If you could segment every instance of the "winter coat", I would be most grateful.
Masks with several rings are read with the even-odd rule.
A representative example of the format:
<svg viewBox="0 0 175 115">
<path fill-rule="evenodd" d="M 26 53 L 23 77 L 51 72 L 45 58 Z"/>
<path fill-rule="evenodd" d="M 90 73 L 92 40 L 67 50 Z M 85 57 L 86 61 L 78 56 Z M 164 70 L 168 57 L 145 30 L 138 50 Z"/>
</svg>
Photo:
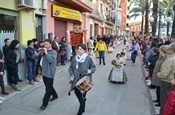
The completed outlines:
<svg viewBox="0 0 175 115">
<path fill-rule="evenodd" d="M 12 68 L 16 68 L 16 60 L 17 56 L 15 52 L 15 50 L 11 49 L 9 49 L 6 56 L 7 62 L 7 66 Z"/>
<path fill-rule="evenodd" d="M 157 77 L 161 79 L 161 81 L 163 81 L 171 83 L 171 79 L 172 81 L 174 79 L 175 71 L 175 57 L 174 59 L 175 55 L 175 54 L 174 54 L 167 56 L 166 60 L 162 63 L 160 70 L 161 71 L 157 73 Z"/>
<path fill-rule="evenodd" d="M 101 41 L 97 42 L 96 46 L 95 47 L 95 52 L 96 50 L 101 51 L 107 51 L 106 43 L 104 42 L 99 42 Z"/>
<path fill-rule="evenodd" d="M 164 106 L 164 108 L 163 115 L 175 115 L 175 91 L 171 91 L 168 95 L 168 97 Z"/>
<path fill-rule="evenodd" d="M 145 61 L 148 62 L 152 56 L 153 54 L 153 49 L 155 48 L 150 48 L 152 49 L 148 49 L 148 51 L 146 53 Z"/>
<path fill-rule="evenodd" d="M 66 54 L 67 46 L 65 41 L 60 41 L 59 46 L 60 44 L 60 54 L 62 55 Z"/>
<path fill-rule="evenodd" d="M 35 58 L 34 60 L 33 55 L 35 54 L 35 50 L 36 49 L 32 48 L 29 47 L 25 49 L 25 53 L 26 55 L 27 61 L 35 62 Z"/>
<path fill-rule="evenodd" d="M 161 81 L 157 76 L 157 74 L 160 70 L 160 68 L 162 64 L 165 60 L 167 56 L 166 54 L 165 56 L 161 56 L 157 62 L 154 68 L 152 76 L 152 84 L 156 86 L 160 86 L 161 85 Z"/>
<path fill-rule="evenodd" d="M 157 55 L 153 55 L 150 59 L 149 61 L 150 63 L 149 68 L 149 72 L 152 76 L 154 68 L 158 59 L 159 59 L 159 54 L 155 54 Z"/>
</svg>

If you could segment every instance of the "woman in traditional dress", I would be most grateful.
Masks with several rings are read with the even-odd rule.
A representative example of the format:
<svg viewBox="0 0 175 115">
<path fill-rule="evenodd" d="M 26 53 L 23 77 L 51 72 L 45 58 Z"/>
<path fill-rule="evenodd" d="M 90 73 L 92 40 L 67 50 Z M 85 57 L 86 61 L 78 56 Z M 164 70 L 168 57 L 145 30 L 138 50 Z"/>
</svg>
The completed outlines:
<svg viewBox="0 0 175 115">
<path fill-rule="evenodd" d="M 110 42 L 108 48 L 108 53 L 112 53 L 113 51 L 113 44 L 114 43 Z"/>
<path fill-rule="evenodd" d="M 126 54 L 127 60 L 130 60 L 131 58 L 131 52 L 128 44 L 126 47 Z"/>
<path fill-rule="evenodd" d="M 111 71 L 108 78 L 109 81 L 117 83 L 124 83 L 128 80 L 127 79 L 125 72 L 123 68 L 123 65 L 121 55 L 119 52 L 116 56 L 116 60 L 113 60 L 112 63 L 114 66 L 111 70 Z"/>
</svg>

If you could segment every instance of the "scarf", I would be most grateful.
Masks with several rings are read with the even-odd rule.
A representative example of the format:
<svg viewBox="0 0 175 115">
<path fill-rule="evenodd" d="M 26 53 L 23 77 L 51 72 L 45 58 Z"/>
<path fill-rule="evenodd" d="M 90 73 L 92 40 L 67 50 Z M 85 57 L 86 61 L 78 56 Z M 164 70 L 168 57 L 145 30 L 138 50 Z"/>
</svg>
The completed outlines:
<svg viewBox="0 0 175 115">
<path fill-rule="evenodd" d="M 76 57 L 76 67 L 78 70 L 78 65 L 79 63 L 83 63 L 85 60 L 87 56 L 87 54 L 85 52 L 84 54 L 80 56 L 81 55 L 76 55 L 75 59 Z"/>
</svg>

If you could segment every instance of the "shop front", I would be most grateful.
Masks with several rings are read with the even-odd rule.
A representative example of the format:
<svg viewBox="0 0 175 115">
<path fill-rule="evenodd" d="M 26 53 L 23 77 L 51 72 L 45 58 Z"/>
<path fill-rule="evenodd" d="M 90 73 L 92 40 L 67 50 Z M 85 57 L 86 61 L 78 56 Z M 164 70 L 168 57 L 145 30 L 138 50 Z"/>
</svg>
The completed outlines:
<svg viewBox="0 0 175 115">
<path fill-rule="evenodd" d="M 52 14 L 51 12 L 53 19 L 54 17 L 54 36 L 59 37 L 59 39 L 60 41 L 62 37 L 66 37 L 68 39 L 65 41 L 70 41 L 70 37 L 69 32 L 70 31 L 79 26 L 81 27 L 82 18 L 82 14 L 78 11 L 73 9 L 68 8 L 56 5 L 52 5 Z"/>
</svg>

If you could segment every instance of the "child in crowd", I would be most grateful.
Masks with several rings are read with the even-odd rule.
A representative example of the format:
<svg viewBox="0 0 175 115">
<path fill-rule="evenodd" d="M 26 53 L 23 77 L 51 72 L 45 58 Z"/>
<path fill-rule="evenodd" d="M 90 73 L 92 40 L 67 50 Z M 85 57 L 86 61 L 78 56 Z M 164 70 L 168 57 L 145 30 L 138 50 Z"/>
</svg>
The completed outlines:
<svg viewBox="0 0 175 115">
<path fill-rule="evenodd" d="M 113 46 L 112 42 L 110 42 L 108 48 L 108 53 L 112 53 L 113 51 Z"/>
<path fill-rule="evenodd" d="M 88 54 L 92 59 L 95 65 L 97 64 L 96 57 L 94 52 L 92 48 L 89 48 L 88 50 Z"/>
<path fill-rule="evenodd" d="M 116 56 L 116 59 L 114 60 L 112 60 L 112 64 L 114 65 L 111 70 L 109 75 L 108 79 L 110 82 L 119 83 L 124 83 L 128 80 L 127 79 L 125 72 L 123 68 L 123 61 L 121 57 L 121 55 L 119 52 Z"/>
<path fill-rule="evenodd" d="M 121 52 L 121 56 L 122 62 L 125 66 L 126 64 L 126 58 L 127 60 L 125 49 L 123 48 Z"/>
<path fill-rule="evenodd" d="M 126 56 L 127 60 L 130 60 L 131 58 L 131 52 L 128 44 L 126 47 Z"/>
</svg>

